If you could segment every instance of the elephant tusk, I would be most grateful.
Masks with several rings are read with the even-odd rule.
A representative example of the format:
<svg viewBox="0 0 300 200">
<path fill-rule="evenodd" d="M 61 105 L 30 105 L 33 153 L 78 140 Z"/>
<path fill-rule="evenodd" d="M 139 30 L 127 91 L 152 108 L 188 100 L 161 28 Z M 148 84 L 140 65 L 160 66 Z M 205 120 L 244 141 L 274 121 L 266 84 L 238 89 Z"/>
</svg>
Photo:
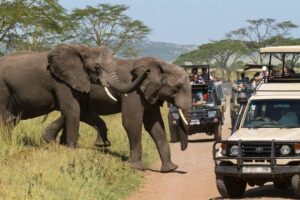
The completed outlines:
<svg viewBox="0 0 300 200">
<path fill-rule="evenodd" d="M 178 108 L 179 114 L 185 124 L 188 125 L 188 123 L 183 113 L 182 109 L 179 108 L 179 110 Z"/>
<path fill-rule="evenodd" d="M 127 97 L 129 96 L 125 93 L 124 95 Z"/>
<path fill-rule="evenodd" d="M 107 87 L 104 87 L 104 89 L 108 96 L 113 100 L 117 102 L 118 101 L 109 91 Z"/>
</svg>

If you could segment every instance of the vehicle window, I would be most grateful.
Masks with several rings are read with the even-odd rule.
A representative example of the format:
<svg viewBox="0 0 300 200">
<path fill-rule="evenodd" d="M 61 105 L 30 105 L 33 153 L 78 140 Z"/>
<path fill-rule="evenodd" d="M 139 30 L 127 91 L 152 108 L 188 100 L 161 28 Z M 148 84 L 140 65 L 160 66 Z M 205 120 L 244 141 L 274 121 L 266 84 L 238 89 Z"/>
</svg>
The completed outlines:
<svg viewBox="0 0 300 200">
<path fill-rule="evenodd" d="M 300 127 L 300 100 L 255 100 L 257 101 L 252 101 L 248 109 L 246 117 L 243 126 L 245 128 L 272 128 L 277 127 L 279 128 Z"/>
<path fill-rule="evenodd" d="M 192 97 L 193 109 L 196 109 L 202 106 L 213 103 L 214 101 L 213 95 L 212 92 L 207 85 L 192 85 Z"/>
</svg>

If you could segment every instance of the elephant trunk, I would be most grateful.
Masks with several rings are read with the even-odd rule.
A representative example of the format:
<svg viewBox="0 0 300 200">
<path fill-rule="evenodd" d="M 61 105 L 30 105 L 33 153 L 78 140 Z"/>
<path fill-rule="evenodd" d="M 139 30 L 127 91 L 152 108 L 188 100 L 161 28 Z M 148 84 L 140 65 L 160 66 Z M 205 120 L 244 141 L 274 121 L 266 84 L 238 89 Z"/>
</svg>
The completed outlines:
<svg viewBox="0 0 300 200">
<path fill-rule="evenodd" d="M 109 86 L 116 90 L 117 91 L 123 93 L 129 93 L 137 89 L 140 85 L 145 79 L 149 73 L 151 71 L 149 70 L 148 70 L 145 72 L 140 76 L 135 79 L 132 83 L 128 85 L 120 81 L 120 80 L 116 72 L 114 71 L 111 72 L 111 76 L 109 81 L 108 82 Z"/>
<path fill-rule="evenodd" d="M 180 119 L 179 134 L 180 139 L 181 143 L 181 149 L 182 151 L 186 150 L 186 149 L 188 145 L 188 141 L 189 127 L 189 123 L 191 118 L 190 117 L 190 112 L 187 110 L 183 110 L 179 108 L 178 111 L 179 111 Z"/>
</svg>

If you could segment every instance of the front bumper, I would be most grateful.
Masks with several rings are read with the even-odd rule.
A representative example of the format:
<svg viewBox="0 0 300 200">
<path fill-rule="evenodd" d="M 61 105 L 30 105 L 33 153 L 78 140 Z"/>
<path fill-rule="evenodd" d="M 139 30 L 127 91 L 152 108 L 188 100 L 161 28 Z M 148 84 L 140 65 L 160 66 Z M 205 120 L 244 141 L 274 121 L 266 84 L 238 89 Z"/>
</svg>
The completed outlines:
<svg viewBox="0 0 300 200">
<path fill-rule="evenodd" d="M 228 176 L 245 177 L 251 177 L 256 176 L 256 178 L 264 177 L 264 178 L 268 177 L 273 178 L 288 176 L 291 176 L 300 173 L 300 166 L 274 166 L 271 170 L 270 172 L 260 173 L 244 173 L 242 169 L 243 168 L 237 168 L 239 167 L 235 165 L 233 166 L 215 166 L 215 172 L 216 174 L 220 174 Z M 251 166 L 254 167 L 261 167 L 259 166 Z M 268 166 L 263 166 L 266 167 Z"/>
<path fill-rule="evenodd" d="M 287 176 L 291 176 L 295 174 L 300 174 L 300 155 L 279 156 L 276 150 L 276 146 L 286 144 L 288 144 L 292 146 L 296 143 L 300 144 L 300 141 L 274 141 L 276 140 L 268 141 L 243 141 L 227 141 L 215 142 L 213 146 L 213 157 L 215 164 L 215 174 L 221 174 L 230 176 L 247 177 L 266 178 L 273 178 Z M 254 144 L 260 147 L 260 146 L 268 144 L 270 148 L 269 155 L 264 154 L 260 156 L 260 154 L 249 156 L 247 154 L 247 147 Z M 233 144 L 238 145 L 238 155 L 234 157 L 232 156 L 224 155 L 221 153 L 222 149 L 216 146 L 221 143 L 226 145 Z"/>
</svg>

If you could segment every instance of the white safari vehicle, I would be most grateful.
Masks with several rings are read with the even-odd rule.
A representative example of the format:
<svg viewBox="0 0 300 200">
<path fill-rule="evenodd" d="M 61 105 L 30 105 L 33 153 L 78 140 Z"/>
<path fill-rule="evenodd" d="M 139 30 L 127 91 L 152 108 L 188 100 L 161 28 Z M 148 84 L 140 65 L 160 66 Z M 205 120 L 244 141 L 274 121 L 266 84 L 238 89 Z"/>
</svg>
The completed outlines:
<svg viewBox="0 0 300 200">
<path fill-rule="evenodd" d="M 239 103 L 241 104 L 238 116 L 233 129 L 232 134 L 227 140 L 214 143 L 213 154 L 215 164 L 216 182 L 218 190 L 222 197 L 239 198 L 243 196 L 247 185 L 252 186 L 256 185 L 261 186 L 268 182 L 273 182 L 275 188 L 286 189 L 284 188 L 292 187 L 298 197 L 300 197 L 300 75 L 291 70 L 290 72 L 286 70 L 285 61 L 290 54 L 300 53 L 300 46 L 288 46 L 284 47 L 270 47 L 261 49 L 261 53 L 269 54 L 269 64 L 267 66 L 269 70 L 269 74 L 262 79 L 249 99 L 245 95 L 241 94 L 238 98 Z M 274 56 L 282 58 L 282 68 L 279 72 L 272 69 L 271 61 Z"/>
</svg>

